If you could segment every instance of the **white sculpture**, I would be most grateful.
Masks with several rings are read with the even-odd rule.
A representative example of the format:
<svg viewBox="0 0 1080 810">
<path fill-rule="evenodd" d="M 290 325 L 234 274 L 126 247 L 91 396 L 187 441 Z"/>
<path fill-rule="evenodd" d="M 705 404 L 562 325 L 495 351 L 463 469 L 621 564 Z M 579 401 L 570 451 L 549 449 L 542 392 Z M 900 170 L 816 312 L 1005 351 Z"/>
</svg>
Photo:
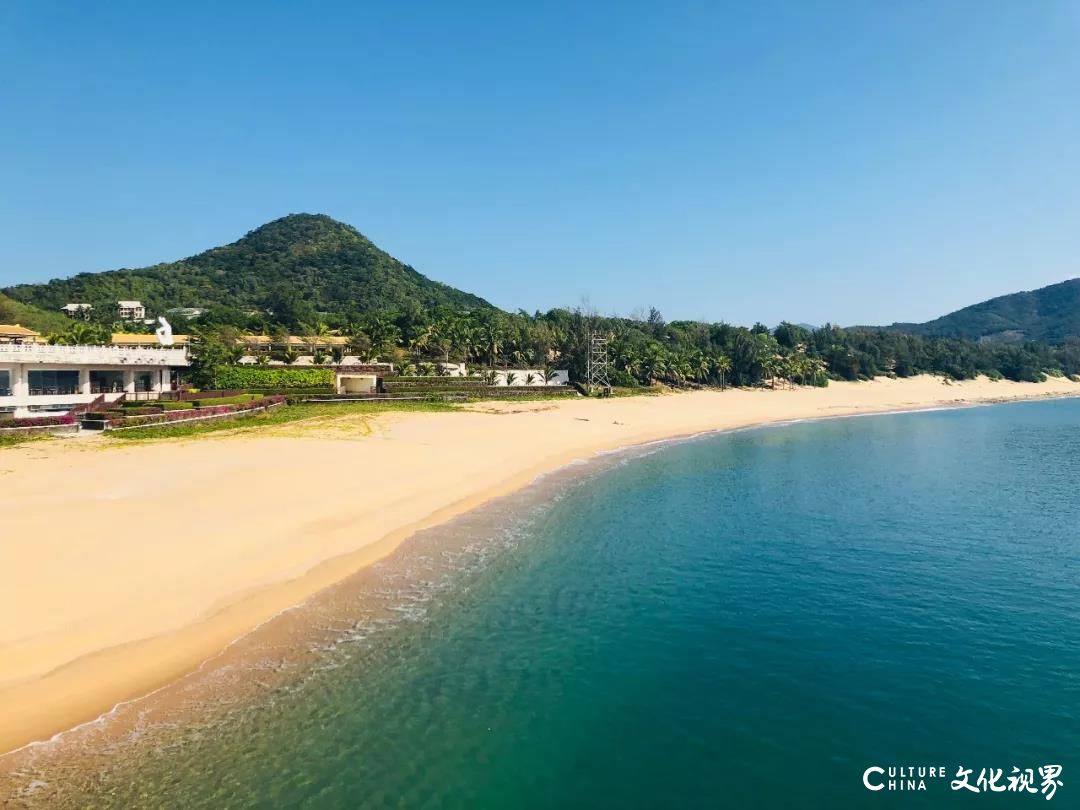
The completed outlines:
<svg viewBox="0 0 1080 810">
<path fill-rule="evenodd" d="M 155 331 L 159 344 L 163 346 L 172 346 L 174 342 L 172 328 L 168 321 L 162 315 L 157 318 L 159 326 Z"/>
</svg>

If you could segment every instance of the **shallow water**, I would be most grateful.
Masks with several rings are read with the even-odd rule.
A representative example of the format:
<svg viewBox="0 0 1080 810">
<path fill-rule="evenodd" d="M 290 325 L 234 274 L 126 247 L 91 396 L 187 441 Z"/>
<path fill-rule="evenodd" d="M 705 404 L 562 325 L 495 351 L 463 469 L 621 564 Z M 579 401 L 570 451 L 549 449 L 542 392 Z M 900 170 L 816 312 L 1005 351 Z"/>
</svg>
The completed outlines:
<svg viewBox="0 0 1080 810">
<path fill-rule="evenodd" d="M 969 797 L 948 787 L 958 767 L 1005 769 L 1063 765 L 1054 806 L 1080 806 L 1080 531 L 1080 401 L 1062 401 L 825 421 L 739 432 L 649 448 L 573 469 L 411 541 L 401 553 L 288 618 L 258 645 L 203 679 L 198 718 L 166 723 L 145 712 L 121 738 L 76 756 L 44 756 L 22 772 L 25 803 L 101 807 L 833 807 L 948 807 Z M 866 792 L 861 775 L 870 766 L 946 766 L 949 779 L 927 779 L 925 792 Z M 969 798 L 980 806 L 1011 806 L 1044 798 L 1006 793 Z"/>
</svg>

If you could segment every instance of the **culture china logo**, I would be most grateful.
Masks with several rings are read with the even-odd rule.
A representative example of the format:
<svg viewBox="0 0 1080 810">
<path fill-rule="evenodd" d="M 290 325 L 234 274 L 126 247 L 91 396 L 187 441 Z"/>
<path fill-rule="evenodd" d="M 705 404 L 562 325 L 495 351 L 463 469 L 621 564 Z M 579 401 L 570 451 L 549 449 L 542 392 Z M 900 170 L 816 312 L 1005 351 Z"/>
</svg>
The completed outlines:
<svg viewBox="0 0 1080 810">
<path fill-rule="evenodd" d="M 928 787 L 938 781 L 947 781 L 950 791 L 981 793 L 1006 793 L 1041 794 L 1047 801 L 1052 800 L 1063 783 L 1061 779 L 1062 765 L 1048 764 L 1034 768 L 1021 768 L 1014 765 L 1008 773 L 1004 768 L 981 768 L 976 776 L 974 768 L 958 767 L 953 777 L 948 776 L 951 771 L 943 767 L 933 766 L 871 766 L 863 772 L 862 782 L 867 790 L 874 791 L 904 792 L 926 791 Z"/>
</svg>

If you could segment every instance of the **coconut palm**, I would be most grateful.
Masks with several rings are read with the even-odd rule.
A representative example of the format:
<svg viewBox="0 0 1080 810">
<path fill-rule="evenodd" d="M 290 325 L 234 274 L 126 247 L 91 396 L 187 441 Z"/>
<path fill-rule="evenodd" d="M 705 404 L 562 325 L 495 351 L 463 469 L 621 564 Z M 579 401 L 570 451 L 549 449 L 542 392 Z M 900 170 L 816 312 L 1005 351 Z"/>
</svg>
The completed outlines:
<svg viewBox="0 0 1080 810">
<path fill-rule="evenodd" d="M 332 332 L 324 321 L 319 320 L 309 325 L 303 326 L 304 334 L 309 346 L 310 353 L 314 355 L 320 346 L 325 346 L 327 342 L 326 339 Z"/>
<path fill-rule="evenodd" d="M 64 332 L 50 336 L 49 342 L 55 345 L 103 345 L 109 343 L 111 336 L 106 334 L 106 330 L 102 326 L 83 322 L 73 322 Z"/>
<path fill-rule="evenodd" d="M 731 371 L 732 363 L 731 358 L 722 354 L 712 357 L 712 365 L 714 372 L 719 377 L 721 390 L 726 389 L 726 375 Z"/>
<path fill-rule="evenodd" d="M 711 363 L 709 359 L 703 351 L 698 350 L 689 358 L 688 362 L 691 378 L 698 382 L 703 383 L 707 381 L 711 371 Z"/>
<path fill-rule="evenodd" d="M 502 349 L 505 338 L 504 333 L 500 325 L 496 319 L 492 318 L 483 324 L 481 334 L 482 344 L 488 355 L 488 360 L 489 368 L 494 368 L 500 350 Z"/>
<path fill-rule="evenodd" d="M 380 354 L 390 351 L 399 344 L 401 337 L 400 330 L 387 314 L 382 313 L 369 317 L 364 329 L 371 340 L 371 351 L 376 360 Z"/>
</svg>

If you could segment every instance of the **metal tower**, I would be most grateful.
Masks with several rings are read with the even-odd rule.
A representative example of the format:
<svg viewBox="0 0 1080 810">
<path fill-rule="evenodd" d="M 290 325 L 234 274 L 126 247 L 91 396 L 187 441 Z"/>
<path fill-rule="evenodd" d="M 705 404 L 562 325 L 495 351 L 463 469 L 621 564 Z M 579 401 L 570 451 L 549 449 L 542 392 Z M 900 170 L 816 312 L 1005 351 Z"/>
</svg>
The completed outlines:
<svg viewBox="0 0 1080 810">
<path fill-rule="evenodd" d="M 587 361 L 587 383 L 590 394 L 598 388 L 605 392 L 610 392 L 611 385 L 609 380 L 608 367 L 607 338 L 598 333 L 592 333 L 589 337 L 589 351 Z"/>
</svg>

